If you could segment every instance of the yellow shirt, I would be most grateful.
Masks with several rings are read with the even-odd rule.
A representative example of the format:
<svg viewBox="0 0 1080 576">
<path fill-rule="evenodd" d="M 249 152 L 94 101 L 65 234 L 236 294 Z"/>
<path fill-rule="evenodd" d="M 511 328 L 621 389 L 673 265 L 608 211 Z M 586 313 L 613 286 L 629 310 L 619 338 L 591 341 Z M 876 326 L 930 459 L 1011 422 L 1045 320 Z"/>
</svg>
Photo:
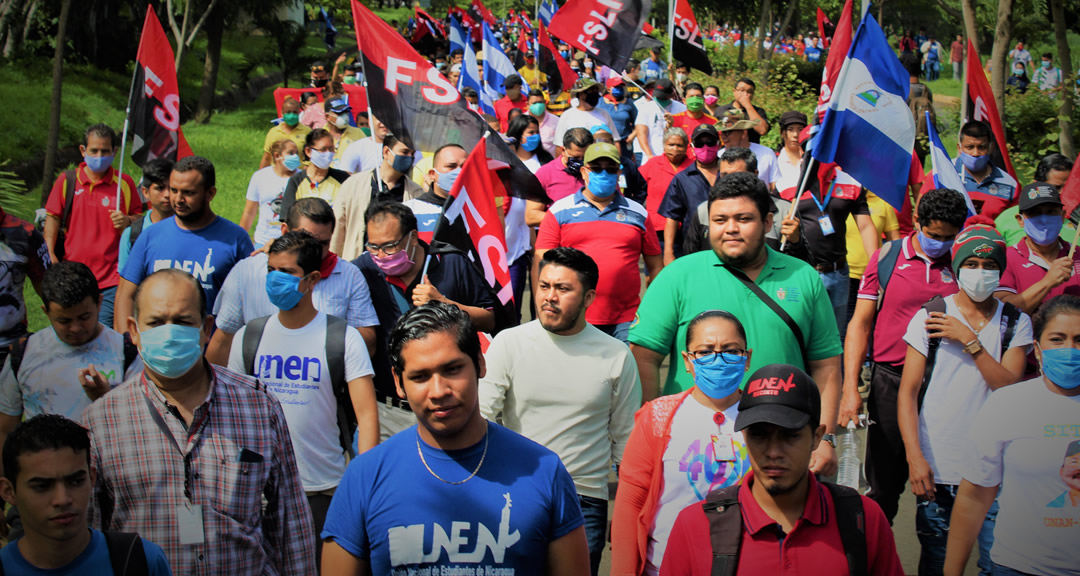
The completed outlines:
<svg viewBox="0 0 1080 576">
<path fill-rule="evenodd" d="M 345 180 L 350 176 L 347 172 L 332 168 L 328 172 L 326 178 L 320 181 L 318 185 L 313 185 L 305 172 L 303 172 L 297 183 L 295 198 L 298 200 L 303 198 L 312 197 L 319 197 L 333 205 L 340 189 Z"/>
<path fill-rule="evenodd" d="M 547 84 L 547 75 L 541 71 L 537 67 L 531 70 L 526 66 L 522 66 L 517 72 L 525 83 L 531 88 L 541 88 Z"/>
<path fill-rule="evenodd" d="M 853 216 L 848 215 L 846 234 L 847 260 L 849 267 L 849 278 L 860 280 L 864 274 L 869 258 L 865 251 L 860 233 Z M 896 211 L 887 203 L 873 193 L 868 191 L 867 196 L 867 203 L 870 209 L 872 222 L 879 235 L 899 229 Z"/>
<path fill-rule="evenodd" d="M 343 131 L 340 139 L 336 144 L 336 149 L 334 159 L 331 166 L 337 168 L 343 155 L 345 149 L 352 143 L 367 137 L 359 127 L 347 126 Z"/>
<path fill-rule="evenodd" d="M 264 152 L 269 153 L 272 145 L 279 140 L 290 139 L 302 150 L 305 144 L 305 138 L 312 129 L 301 123 L 292 128 L 290 133 L 285 131 L 287 127 L 284 123 L 280 123 L 269 130 L 266 136 L 264 144 Z"/>
</svg>

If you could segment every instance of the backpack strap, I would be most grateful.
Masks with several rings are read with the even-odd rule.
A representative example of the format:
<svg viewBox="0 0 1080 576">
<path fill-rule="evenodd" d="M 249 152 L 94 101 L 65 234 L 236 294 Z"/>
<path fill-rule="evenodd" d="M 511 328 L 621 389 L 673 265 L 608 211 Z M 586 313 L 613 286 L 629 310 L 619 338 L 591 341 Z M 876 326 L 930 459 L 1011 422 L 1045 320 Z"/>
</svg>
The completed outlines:
<svg viewBox="0 0 1080 576">
<path fill-rule="evenodd" d="M 865 514 L 861 497 L 857 491 L 851 488 L 827 482 L 820 482 L 828 488 L 832 496 L 836 513 L 837 523 L 849 569 L 850 576 L 866 576 L 868 572 L 868 556 L 865 523 Z"/>
<path fill-rule="evenodd" d="M 8 350 L 8 360 L 9 358 L 12 373 L 18 381 L 19 370 L 26 351 L 26 347 L 30 334 L 27 335 L 19 338 L 9 345 Z"/>
<path fill-rule="evenodd" d="M 74 192 L 77 179 L 77 169 L 64 171 L 65 185 L 64 207 L 62 211 L 60 223 L 60 229 L 66 231 L 70 223 L 72 214 L 75 194 Z"/>
<path fill-rule="evenodd" d="M 255 371 L 255 361 L 259 345 L 269 316 L 264 316 L 250 321 L 246 326 L 242 344 L 242 355 L 244 363 L 245 374 L 258 377 Z"/>
<path fill-rule="evenodd" d="M 348 327 L 347 322 L 339 317 L 328 315 L 327 319 L 325 349 L 329 374 L 337 403 L 337 409 L 338 423 L 342 448 L 352 457 L 356 456 L 352 446 L 352 438 L 349 411 L 351 404 L 345 374 L 345 344 Z"/>
<path fill-rule="evenodd" d="M 941 337 L 932 337 L 928 339 L 928 347 L 924 372 L 918 396 L 918 410 L 921 411 L 922 404 L 932 376 L 934 366 L 936 362 L 936 356 L 941 343 Z M 922 309 L 926 310 L 928 315 L 933 312 L 946 313 L 946 305 L 944 300 L 940 295 L 936 295 L 923 305 Z"/>
<path fill-rule="evenodd" d="M 889 241 L 882 245 L 878 252 L 878 270 L 879 288 L 878 309 L 880 309 L 882 300 L 884 299 L 885 293 L 902 249 L 902 239 Z"/>
<path fill-rule="evenodd" d="M 149 568 L 141 538 L 135 533 L 103 531 L 108 549 L 113 572 L 117 576 L 149 576 Z"/>
<path fill-rule="evenodd" d="M 739 549 L 743 530 L 741 509 L 738 500 L 738 493 L 740 486 L 736 484 L 709 493 L 702 504 L 705 515 L 709 522 L 710 537 L 712 552 L 712 565 L 711 576 L 734 576 L 737 570 Z"/>
<path fill-rule="evenodd" d="M 1022 310 L 1012 304 L 1003 302 L 1002 321 L 1005 325 L 1005 329 L 1002 337 L 1001 346 L 1001 355 L 1003 356 L 1008 349 L 1015 334 L 1016 327 Z"/>
<path fill-rule="evenodd" d="M 133 247 L 137 239 L 143 230 L 145 222 L 145 218 L 141 215 L 131 223 L 129 236 L 130 246 Z"/>
</svg>

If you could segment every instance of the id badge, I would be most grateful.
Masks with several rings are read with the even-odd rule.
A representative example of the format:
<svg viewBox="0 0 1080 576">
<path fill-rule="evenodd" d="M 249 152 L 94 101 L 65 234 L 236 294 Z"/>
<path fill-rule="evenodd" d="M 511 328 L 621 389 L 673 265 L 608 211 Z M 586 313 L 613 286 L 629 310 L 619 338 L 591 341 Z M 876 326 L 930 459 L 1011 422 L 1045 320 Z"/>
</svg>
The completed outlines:
<svg viewBox="0 0 1080 576">
<path fill-rule="evenodd" d="M 722 434 L 718 436 L 716 435 L 711 436 L 714 455 L 714 460 L 718 462 L 726 461 L 728 462 L 735 461 L 736 459 L 732 438 L 729 434 Z"/>
<path fill-rule="evenodd" d="M 202 509 L 201 505 L 195 505 L 183 504 L 178 506 L 176 510 L 180 544 L 184 545 L 203 544 L 205 540 L 204 535 L 204 531 Z"/>
<path fill-rule="evenodd" d="M 834 227 L 831 221 L 831 218 L 827 215 L 823 215 L 819 220 L 819 225 L 823 235 L 827 236 L 832 235 L 835 231 Z"/>
</svg>

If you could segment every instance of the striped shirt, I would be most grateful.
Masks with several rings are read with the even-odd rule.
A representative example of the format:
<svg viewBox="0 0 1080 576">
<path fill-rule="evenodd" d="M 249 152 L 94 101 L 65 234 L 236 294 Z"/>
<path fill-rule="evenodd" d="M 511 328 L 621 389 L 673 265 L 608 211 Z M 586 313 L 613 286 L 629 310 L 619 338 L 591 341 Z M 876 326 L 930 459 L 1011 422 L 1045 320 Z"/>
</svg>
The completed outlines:
<svg viewBox="0 0 1080 576">
<path fill-rule="evenodd" d="M 97 471 L 94 502 L 90 510 L 92 528 L 136 533 L 162 547 L 175 574 L 286 575 L 308 576 L 316 572 L 315 534 L 283 413 L 278 401 L 255 380 L 212 365 L 210 390 L 204 403 L 195 410 L 190 429 L 156 387 L 142 375 L 128 381 L 89 407 L 84 420 L 91 433 L 91 467 Z M 188 506 L 201 506 L 204 542 L 200 544 L 181 544 L 178 512 Z M 191 475 L 185 483 L 185 467 Z"/>
<path fill-rule="evenodd" d="M 238 262 L 230 272 L 219 293 L 213 309 L 217 328 L 233 335 L 250 320 L 277 313 L 278 309 L 271 303 L 265 289 L 268 257 L 267 253 L 260 253 Z M 368 286 L 360 270 L 352 263 L 339 259 L 331 275 L 322 279 L 315 285 L 312 296 L 313 304 L 318 311 L 347 320 L 348 325 L 355 327 L 378 326 L 379 322 L 372 303 Z"/>
</svg>

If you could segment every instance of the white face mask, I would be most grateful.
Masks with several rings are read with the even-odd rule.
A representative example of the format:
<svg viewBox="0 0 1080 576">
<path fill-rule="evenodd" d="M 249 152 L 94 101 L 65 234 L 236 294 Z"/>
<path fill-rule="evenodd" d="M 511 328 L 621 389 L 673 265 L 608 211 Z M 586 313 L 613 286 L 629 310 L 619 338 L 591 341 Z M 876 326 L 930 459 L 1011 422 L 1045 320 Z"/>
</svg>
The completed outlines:
<svg viewBox="0 0 1080 576">
<path fill-rule="evenodd" d="M 982 302 L 988 299 L 999 286 L 1001 272 L 997 270 L 974 269 L 968 268 L 960 268 L 958 276 L 958 284 L 971 299 L 976 302 Z"/>
<path fill-rule="evenodd" d="M 337 115 L 334 124 L 338 129 L 342 129 L 346 128 L 349 124 L 347 117 L 341 115 Z"/>
</svg>

